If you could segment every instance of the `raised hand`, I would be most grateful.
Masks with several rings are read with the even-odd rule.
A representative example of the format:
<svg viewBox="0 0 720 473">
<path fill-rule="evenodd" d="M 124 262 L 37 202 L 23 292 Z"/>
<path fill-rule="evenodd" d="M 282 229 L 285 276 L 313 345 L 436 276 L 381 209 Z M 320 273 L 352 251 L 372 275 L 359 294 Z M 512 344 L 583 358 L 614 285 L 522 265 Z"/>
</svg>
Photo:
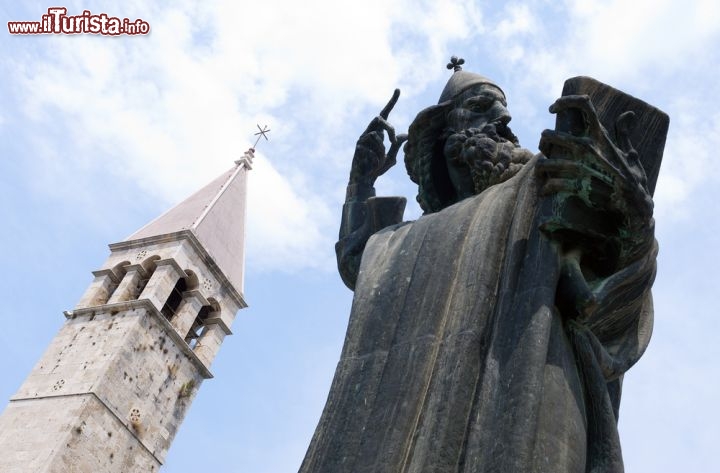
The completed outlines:
<svg viewBox="0 0 720 473">
<path fill-rule="evenodd" d="M 396 162 L 396 157 L 402 143 L 407 140 L 407 134 L 396 135 L 394 128 L 387 121 L 390 112 L 398 100 L 400 93 L 400 89 L 395 89 L 392 98 L 379 114 L 370 123 L 357 142 L 352 164 L 349 183 L 373 186 L 376 179 L 392 167 Z M 390 147 L 386 154 L 383 140 L 385 131 L 387 132 Z"/>
</svg>

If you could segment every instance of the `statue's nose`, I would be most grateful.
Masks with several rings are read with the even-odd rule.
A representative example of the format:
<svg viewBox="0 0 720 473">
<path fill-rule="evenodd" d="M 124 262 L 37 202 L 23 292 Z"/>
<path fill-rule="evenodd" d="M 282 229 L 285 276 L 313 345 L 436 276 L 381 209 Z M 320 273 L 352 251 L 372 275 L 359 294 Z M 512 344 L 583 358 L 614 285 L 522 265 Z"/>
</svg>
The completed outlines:
<svg viewBox="0 0 720 473">
<path fill-rule="evenodd" d="M 503 124 L 503 125 L 507 125 L 511 120 L 511 116 L 509 112 L 504 106 L 501 105 L 496 108 L 497 116 L 495 120 Z"/>
</svg>

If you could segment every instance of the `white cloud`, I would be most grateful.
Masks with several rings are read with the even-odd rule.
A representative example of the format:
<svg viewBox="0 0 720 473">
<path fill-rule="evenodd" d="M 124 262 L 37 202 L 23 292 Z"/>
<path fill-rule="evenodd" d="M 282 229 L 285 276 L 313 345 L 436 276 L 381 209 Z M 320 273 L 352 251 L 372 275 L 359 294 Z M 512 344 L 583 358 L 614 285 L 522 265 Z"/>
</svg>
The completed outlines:
<svg viewBox="0 0 720 473">
<path fill-rule="evenodd" d="M 151 196 L 173 204 L 221 172 L 251 144 L 255 123 L 269 124 L 274 131 L 266 151 L 269 161 L 259 159 L 251 178 L 254 202 L 248 227 L 249 257 L 262 267 L 291 269 L 321 264 L 317 262 L 336 233 L 335 217 L 329 218 L 328 201 L 336 199 L 339 168 L 346 176 L 354 137 L 360 130 L 353 122 L 369 103 L 382 105 L 399 83 L 410 97 L 443 74 L 440 64 L 447 60 L 446 43 L 481 31 L 481 14 L 472 1 L 448 3 L 398 1 L 340 2 L 313 0 L 306 2 L 219 2 L 203 9 L 189 1 L 165 8 L 138 3 L 113 9 L 112 14 L 143 18 L 151 24 L 151 35 L 115 38 L 83 36 L 44 37 L 42 43 L 24 43 L 36 58 L 31 62 L 14 55 L 13 79 L 30 125 L 28 133 L 51 126 L 64 136 L 62 145 L 64 165 L 68 170 L 94 167 L 132 181 Z M 58 156 L 39 155 L 37 171 L 52 179 L 47 163 Z M 71 190 L 91 194 L 91 188 Z"/>
<path fill-rule="evenodd" d="M 348 170 L 355 136 L 398 85 L 403 89 L 403 98 L 392 118 L 401 130 L 420 107 L 406 109 L 431 82 L 442 82 L 450 43 L 477 37 L 477 50 L 457 51 L 472 62 L 492 52 L 503 59 L 518 132 L 531 149 L 541 128 L 552 126 L 552 119 L 538 101 L 552 102 L 565 78 L 580 72 L 602 71 L 601 81 L 616 78 L 622 85 L 663 61 L 677 65 L 699 53 L 697 45 L 719 33 L 720 21 L 712 21 L 719 9 L 708 1 L 681 8 L 674 2 L 619 2 L 569 1 L 567 16 L 553 19 L 561 28 L 549 29 L 537 21 L 539 8 L 548 8 L 546 2 L 510 3 L 500 11 L 484 14 L 473 1 L 447 3 L 398 1 L 342 2 L 315 0 L 307 2 L 218 2 L 212 10 L 184 2 L 171 9 L 134 4 L 127 16 L 141 16 L 151 23 L 152 33 L 146 37 L 118 38 L 88 37 L 47 37 L 40 57 L 32 62 L 15 61 L 14 83 L 21 85 L 25 114 L 37 123 L 58 128 L 69 137 L 63 158 L 83 167 L 94 166 L 131 180 L 150 195 L 172 204 L 221 172 L 251 144 L 256 123 L 269 124 L 272 131 L 265 164 L 260 159 L 252 176 L 258 214 L 264 218 L 249 225 L 249 241 L 259 242 L 249 253 L 261 267 L 289 269 L 315 265 L 337 231 L 329 202 L 335 202 Z M 707 162 L 718 141 L 707 124 L 672 124 L 658 196 L 658 208 L 678 208 L 707 175 L 677 164 L 676 157 L 695 142 L 697 160 Z M 688 33 L 677 39 L 665 32 L 677 21 L 688 21 Z M 277 236 L 300 233 L 304 235 L 292 241 Z M 399 188 L 390 177 L 386 188 Z M 682 115 L 692 115 L 690 108 L 681 108 Z"/>
<path fill-rule="evenodd" d="M 509 4 L 506 9 L 504 16 L 507 16 L 501 20 L 495 29 L 495 34 L 500 38 L 504 40 L 513 37 L 531 32 L 536 29 L 535 18 L 532 14 L 528 5 L 516 4 Z"/>
<path fill-rule="evenodd" d="M 671 0 L 640 0 L 629 2 L 618 0 L 607 2 L 580 0 L 567 2 L 571 13 L 569 20 L 572 27 L 569 43 L 577 55 L 571 60 L 579 66 L 608 74 L 608 79 L 639 80 L 648 79 L 646 72 L 650 66 L 657 71 L 671 71 L 685 64 L 691 64 L 706 54 L 707 45 L 717 41 L 720 33 L 720 8 L 708 1 L 682 2 Z"/>
<path fill-rule="evenodd" d="M 259 155 L 255 159 L 248 180 L 249 195 L 248 200 L 247 242 L 248 264 L 257 269 L 290 269 L 301 267 L 326 270 L 334 267 L 333 248 L 335 235 L 323 232 L 333 220 L 330 216 L 326 203 L 311 195 L 298 194 L 284 177 L 279 174 L 268 160 Z"/>
<path fill-rule="evenodd" d="M 655 196 L 656 210 L 656 219 L 686 220 L 698 212 L 707 212 L 709 208 L 706 203 L 698 200 L 695 195 L 703 188 L 709 186 L 716 187 L 720 182 L 720 165 L 715 157 L 720 145 L 720 112 L 709 116 L 696 113 L 702 108 L 700 104 L 682 103 L 674 105 L 672 115 L 675 119 L 671 125 Z"/>
<path fill-rule="evenodd" d="M 698 46 L 703 43 L 709 33 L 715 32 L 704 28 L 699 28 L 691 5 L 674 2 L 641 1 L 632 3 L 629 9 L 627 2 L 616 2 L 612 7 L 605 11 L 599 21 L 595 18 L 590 29 L 584 33 L 592 38 L 588 48 L 593 56 L 605 64 L 612 64 L 629 69 L 642 69 L 644 65 L 650 62 L 657 64 L 665 62 L 674 67 L 675 63 L 683 60 L 682 56 L 699 50 Z M 681 23 L 686 21 L 693 25 L 693 34 L 678 37 L 670 33 Z"/>
</svg>

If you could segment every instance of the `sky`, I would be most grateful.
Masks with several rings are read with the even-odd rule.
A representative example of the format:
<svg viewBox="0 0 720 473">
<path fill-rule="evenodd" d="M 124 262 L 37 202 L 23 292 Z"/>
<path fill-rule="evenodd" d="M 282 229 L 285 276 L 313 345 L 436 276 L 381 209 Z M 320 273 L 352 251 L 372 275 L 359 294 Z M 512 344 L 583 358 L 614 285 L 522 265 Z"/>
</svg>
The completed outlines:
<svg viewBox="0 0 720 473">
<path fill-rule="evenodd" d="M 670 114 L 670 128 L 655 196 L 656 236 L 659 242 L 658 273 L 654 286 L 655 330 L 647 353 L 626 375 L 619 424 L 626 469 L 630 473 L 666 471 L 719 472 L 717 450 L 720 438 L 719 312 L 720 165 L 714 155 L 720 146 L 720 6 L 713 0 L 424 1 L 374 0 L 107 2 L 63 2 L 69 14 L 94 13 L 146 21 L 151 27 L 148 35 L 0 35 L 0 244 L 6 269 L 0 279 L 1 403 L 16 391 L 65 320 L 61 312 L 72 309 L 109 253 L 108 244 L 120 241 L 224 171 L 254 143 L 256 124 L 270 127 L 270 140 L 259 143 L 249 181 L 245 297 L 250 306 L 239 314 L 212 367 L 214 378 L 204 382 L 171 448 L 162 472 L 175 473 L 198 471 L 272 473 L 297 471 L 321 413 L 343 342 L 352 297 L 335 270 L 334 247 L 355 140 L 398 87 L 403 92 L 388 121 L 403 133 L 418 111 L 436 102 L 450 74 L 444 66 L 452 54 L 466 59 L 465 69 L 493 78 L 507 94 L 513 130 L 525 147 L 536 152 L 541 130 L 555 126 L 547 107 L 560 95 L 565 78 L 588 75 L 642 99 Z M 407 220 L 420 216 L 415 190 L 400 163 L 377 182 L 377 194 L 408 196 Z M 40 19 L 54 3 L 1 1 L 0 22 Z"/>
</svg>

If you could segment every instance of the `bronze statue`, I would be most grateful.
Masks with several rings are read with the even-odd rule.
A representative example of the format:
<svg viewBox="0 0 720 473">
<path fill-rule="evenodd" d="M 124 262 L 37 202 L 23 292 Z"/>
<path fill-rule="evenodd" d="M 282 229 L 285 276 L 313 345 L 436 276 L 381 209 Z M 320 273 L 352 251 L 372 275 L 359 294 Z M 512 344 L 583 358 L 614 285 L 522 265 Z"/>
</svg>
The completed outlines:
<svg viewBox="0 0 720 473">
<path fill-rule="evenodd" d="M 343 282 L 355 292 L 346 340 L 327 403 L 300 471 L 317 473 L 360 472 L 621 472 L 623 468 L 617 425 L 622 376 L 643 354 L 650 337 L 653 311 L 650 290 L 654 277 L 656 251 L 651 197 L 667 130 L 667 116 L 646 104 L 586 77 L 569 80 L 564 94 L 549 110 L 559 115 L 556 130 L 542 132 L 539 155 L 522 148 L 508 125 L 510 118 L 503 89 L 485 77 L 461 70 L 462 60 L 454 58 L 448 66 L 455 69 L 437 104 L 420 112 L 405 134 L 396 135 L 387 118 L 399 95 L 399 90 L 357 141 L 336 252 Z M 405 199 L 375 197 L 373 183 L 392 166 L 404 141 L 405 164 L 411 179 L 418 184 L 418 200 L 425 214 L 414 222 L 402 222 Z M 386 154 L 383 141 L 385 131 L 391 144 Z M 632 128 L 638 121 L 645 129 Z"/>
</svg>

